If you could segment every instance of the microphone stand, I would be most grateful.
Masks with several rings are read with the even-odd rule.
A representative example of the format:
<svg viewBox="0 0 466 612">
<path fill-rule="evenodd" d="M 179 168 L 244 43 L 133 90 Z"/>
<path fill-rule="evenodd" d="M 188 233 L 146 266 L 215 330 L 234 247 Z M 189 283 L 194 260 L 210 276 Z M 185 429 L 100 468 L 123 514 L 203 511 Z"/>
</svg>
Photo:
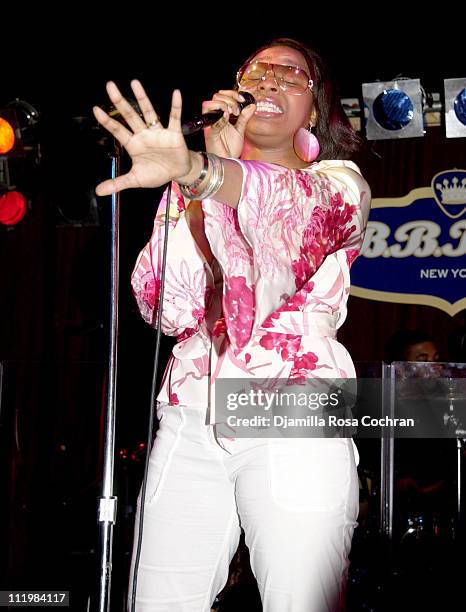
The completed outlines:
<svg viewBox="0 0 466 612">
<path fill-rule="evenodd" d="M 109 366 L 105 426 L 102 494 L 99 499 L 98 514 L 100 549 L 101 554 L 100 565 L 99 612 L 110 612 L 110 598 L 112 562 L 113 528 L 116 520 L 117 508 L 117 497 L 113 495 L 114 458 L 115 436 L 115 423 L 117 364 L 119 275 L 119 230 L 120 208 L 120 193 L 114 193 L 111 197 L 111 208 L 112 212 L 111 225 L 111 256 L 110 321 Z M 119 175 L 120 163 L 120 149 L 118 144 L 114 141 L 113 151 L 109 154 L 111 161 L 111 178 L 115 179 Z"/>
<path fill-rule="evenodd" d="M 113 495 L 114 456 L 115 438 L 115 409 L 117 366 L 119 251 L 120 193 L 113 193 L 112 198 L 111 244 L 110 333 L 109 367 L 105 430 L 102 496 L 99 498 L 98 513 L 101 557 L 100 561 L 99 612 L 109 612 L 111 583 L 112 561 L 113 527 L 116 521 L 117 507 L 117 497 Z M 166 269 L 170 203 L 171 197 L 171 181 L 168 185 L 167 206 L 165 218 L 165 228 L 159 306 L 157 310 L 157 334 L 151 394 L 151 401 L 145 471 L 145 475 L 147 474 L 153 428 L 156 384 L 159 356 L 161 329 L 162 306 L 164 298 L 165 273 Z M 137 545 L 131 600 L 131 609 L 135 610 L 135 601 L 139 561 L 141 550 L 144 512 L 141 510 L 140 524 Z M 112 150 L 109 155 L 111 159 L 111 178 L 114 179 L 119 175 L 121 147 L 113 138 Z M 188 125 L 183 125 L 183 134 L 192 134 L 202 127 L 198 117 Z M 141 493 L 141 509 L 143 509 L 146 489 L 146 475 L 144 476 Z M 244 105 L 256 102 L 250 93 L 242 92 L 246 100 Z"/>
</svg>

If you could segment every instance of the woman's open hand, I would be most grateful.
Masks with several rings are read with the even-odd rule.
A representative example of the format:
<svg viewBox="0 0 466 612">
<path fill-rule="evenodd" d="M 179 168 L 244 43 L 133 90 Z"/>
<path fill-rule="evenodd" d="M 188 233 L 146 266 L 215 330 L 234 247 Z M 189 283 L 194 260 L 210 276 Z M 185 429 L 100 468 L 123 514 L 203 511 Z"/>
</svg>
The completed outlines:
<svg viewBox="0 0 466 612">
<path fill-rule="evenodd" d="M 131 105 L 122 95 L 115 83 L 111 82 L 107 83 L 107 90 L 110 100 L 127 123 L 128 128 L 109 116 L 104 110 L 97 106 L 92 110 L 98 122 L 126 149 L 132 160 L 132 167 L 127 174 L 100 183 L 96 189 L 97 195 L 102 196 L 130 188 L 143 187 L 158 187 L 170 181 L 188 175 L 192 168 L 192 159 L 181 131 L 181 120 L 182 98 L 178 89 L 173 92 L 168 128 L 163 127 L 144 89 L 139 81 L 133 79 L 131 86 L 143 116 L 142 119 Z"/>
<path fill-rule="evenodd" d="M 222 118 L 210 127 L 204 129 L 204 133 L 206 146 L 206 150 L 221 157 L 239 158 L 242 152 L 244 140 L 244 133 L 248 122 L 253 115 L 256 107 L 252 104 L 248 105 L 241 111 L 239 103 L 245 101 L 237 90 L 221 90 L 214 95 L 212 100 L 204 102 L 202 106 L 203 114 L 215 110 L 224 110 Z M 239 116 L 234 126 L 229 121 L 231 115 Z"/>
</svg>

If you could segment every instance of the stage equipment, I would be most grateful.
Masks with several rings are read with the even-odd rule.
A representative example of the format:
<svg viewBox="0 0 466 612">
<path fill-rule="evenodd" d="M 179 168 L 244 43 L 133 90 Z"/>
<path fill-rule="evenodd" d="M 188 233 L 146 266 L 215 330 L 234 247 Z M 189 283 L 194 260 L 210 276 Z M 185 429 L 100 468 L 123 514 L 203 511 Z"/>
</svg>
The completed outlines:
<svg viewBox="0 0 466 612">
<path fill-rule="evenodd" d="M 445 112 L 445 119 L 446 137 L 451 138 L 466 137 L 466 78 L 453 78 L 444 80 L 444 84 L 445 100 L 444 104 Z"/>
<path fill-rule="evenodd" d="M 394 139 L 420 137 L 424 135 L 423 107 L 423 93 L 419 79 L 409 79 L 399 78 L 399 79 L 387 82 L 362 83 L 362 90 L 366 123 L 366 135 L 368 140 Z"/>
</svg>

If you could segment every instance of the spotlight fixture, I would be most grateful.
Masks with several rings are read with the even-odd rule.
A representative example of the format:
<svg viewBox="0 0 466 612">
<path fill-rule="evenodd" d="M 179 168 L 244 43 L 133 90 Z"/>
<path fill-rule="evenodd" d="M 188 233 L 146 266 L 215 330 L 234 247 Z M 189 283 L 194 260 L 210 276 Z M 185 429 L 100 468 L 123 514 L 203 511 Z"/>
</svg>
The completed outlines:
<svg viewBox="0 0 466 612">
<path fill-rule="evenodd" d="M 36 109 L 29 103 L 16 98 L 5 106 L 4 108 L 0 108 L 0 156 L 17 157 L 24 157 L 26 152 L 34 149 L 36 143 L 34 128 L 39 120 L 39 115 Z"/>
<path fill-rule="evenodd" d="M 466 137 L 466 78 L 453 78 L 449 79 L 444 79 L 445 103 L 445 117 L 446 137 L 451 138 Z"/>
<path fill-rule="evenodd" d="M 27 210 L 27 200 L 23 194 L 14 190 L 9 191 L 0 192 L 0 224 L 11 226 L 15 225 L 23 219 Z"/>
<path fill-rule="evenodd" d="M 23 156 L 23 149 L 20 129 L 15 110 L 8 108 L 0 109 L 0 156 L 8 155 L 10 157 Z"/>
<path fill-rule="evenodd" d="M 8 155 L 0 155 L 0 225 L 13 226 L 23 219 L 27 211 L 27 201 L 24 195 L 17 190 L 16 186 L 11 184 L 10 172 Z"/>
<path fill-rule="evenodd" d="M 15 112 L 17 119 L 21 144 L 25 154 L 34 153 L 36 157 L 36 161 L 40 162 L 40 145 L 38 141 L 37 126 L 39 122 L 39 113 L 31 104 L 18 98 L 16 98 L 7 104 L 7 109 L 11 109 Z"/>
<path fill-rule="evenodd" d="M 10 228 L 20 222 L 26 214 L 28 206 L 28 202 L 25 196 L 15 187 L 17 171 L 23 169 L 27 151 L 37 151 L 36 162 L 41 158 L 36 145 L 32 129 L 38 121 L 39 116 L 36 110 L 29 103 L 16 99 L 0 109 L 0 225 L 4 225 Z"/>
<path fill-rule="evenodd" d="M 420 137 L 424 135 L 424 130 L 422 100 L 423 96 L 419 79 L 400 78 L 392 81 L 367 83 L 362 84 L 362 89 L 366 123 L 366 135 L 368 140 L 395 139 L 403 138 Z"/>
</svg>

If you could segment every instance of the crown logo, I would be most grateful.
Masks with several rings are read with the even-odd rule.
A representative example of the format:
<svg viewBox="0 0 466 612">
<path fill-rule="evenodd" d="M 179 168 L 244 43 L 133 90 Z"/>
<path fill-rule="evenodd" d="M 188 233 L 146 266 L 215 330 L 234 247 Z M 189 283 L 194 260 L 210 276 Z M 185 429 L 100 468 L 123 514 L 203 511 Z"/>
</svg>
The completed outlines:
<svg viewBox="0 0 466 612">
<path fill-rule="evenodd" d="M 435 188 L 439 191 L 442 204 L 447 205 L 457 205 L 466 204 L 466 178 L 462 178 L 461 183 L 459 179 L 456 175 L 450 182 L 446 177 L 441 183 L 435 183 Z"/>
<path fill-rule="evenodd" d="M 452 219 L 458 219 L 466 213 L 466 170 L 455 168 L 438 173 L 432 178 L 431 185 L 435 201 L 445 215 Z"/>
</svg>

